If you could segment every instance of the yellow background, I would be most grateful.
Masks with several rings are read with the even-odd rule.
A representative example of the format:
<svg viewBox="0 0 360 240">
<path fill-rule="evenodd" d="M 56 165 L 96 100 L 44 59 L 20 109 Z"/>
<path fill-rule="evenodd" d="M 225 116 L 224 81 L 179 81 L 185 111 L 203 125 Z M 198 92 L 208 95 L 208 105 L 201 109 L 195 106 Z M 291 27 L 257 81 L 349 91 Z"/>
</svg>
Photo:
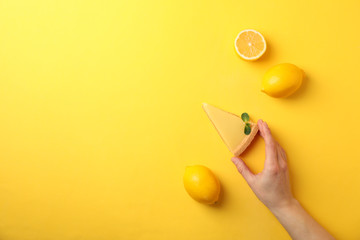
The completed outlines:
<svg viewBox="0 0 360 240">
<path fill-rule="evenodd" d="M 256 198 L 230 161 L 231 155 L 200 107 L 204 101 L 238 114 L 247 111 L 254 120 L 261 118 L 268 122 L 276 138 L 287 151 L 294 194 L 306 209 L 338 239 L 359 239 L 360 207 L 360 157 L 359 148 L 360 64 L 359 1 L 294 1 L 242 0 L 216 1 L 186 0 L 182 1 L 150 0 L 145 1 L 43 0 L 0 0 L 0 236 L 1 240 L 90 239 L 290 239 L 286 232 L 267 209 Z M 192 200 L 183 189 L 182 178 L 186 164 L 203 164 L 212 169 L 220 179 L 223 190 L 221 203 L 214 207 L 202 205 Z M 304 69 L 308 78 L 299 92 L 287 99 L 274 99 L 260 92 L 260 79 L 268 68 L 283 61 L 293 63 Z M 245 62 L 235 55 L 233 43 L 238 31 L 251 27 L 263 33 L 268 43 L 268 52 L 258 62 Z M 264 157 L 264 141 L 258 136 L 243 158 L 255 172 L 261 171 Z"/>
</svg>

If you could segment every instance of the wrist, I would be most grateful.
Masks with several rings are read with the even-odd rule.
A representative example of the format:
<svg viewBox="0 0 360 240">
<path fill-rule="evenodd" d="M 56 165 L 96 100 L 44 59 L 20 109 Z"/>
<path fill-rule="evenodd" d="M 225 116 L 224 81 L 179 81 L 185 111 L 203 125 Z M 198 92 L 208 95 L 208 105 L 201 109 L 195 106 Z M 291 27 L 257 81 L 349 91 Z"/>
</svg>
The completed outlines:
<svg viewBox="0 0 360 240">
<path fill-rule="evenodd" d="M 292 198 L 276 206 L 269 208 L 270 211 L 277 217 L 285 213 L 292 212 L 290 211 L 295 211 L 300 207 L 301 207 L 299 202 L 294 198 Z"/>
</svg>

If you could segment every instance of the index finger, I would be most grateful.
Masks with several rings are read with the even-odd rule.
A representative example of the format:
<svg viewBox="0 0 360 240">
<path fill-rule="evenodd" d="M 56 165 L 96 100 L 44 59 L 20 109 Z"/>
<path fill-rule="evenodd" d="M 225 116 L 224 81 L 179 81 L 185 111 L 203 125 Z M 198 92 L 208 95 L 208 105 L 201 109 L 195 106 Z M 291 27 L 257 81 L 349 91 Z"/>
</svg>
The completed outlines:
<svg viewBox="0 0 360 240">
<path fill-rule="evenodd" d="M 277 166 L 278 162 L 277 161 L 277 154 L 276 143 L 272 136 L 271 132 L 266 122 L 259 120 L 258 123 L 260 135 L 264 139 L 265 143 L 265 151 L 266 155 L 265 162 L 265 167 L 272 166 Z"/>
</svg>

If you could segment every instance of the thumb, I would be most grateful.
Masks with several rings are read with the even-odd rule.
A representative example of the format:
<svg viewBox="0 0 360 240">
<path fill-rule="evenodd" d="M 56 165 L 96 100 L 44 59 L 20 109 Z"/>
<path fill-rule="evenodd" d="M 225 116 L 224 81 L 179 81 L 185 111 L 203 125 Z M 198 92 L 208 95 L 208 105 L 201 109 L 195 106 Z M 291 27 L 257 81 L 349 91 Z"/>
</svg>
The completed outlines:
<svg viewBox="0 0 360 240">
<path fill-rule="evenodd" d="M 234 163 L 237 168 L 237 169 L 239 172 L 248 183 L 252 182 L 252 181 L 255 176 L 248 167 L 243 160 L 238 157 L 235 157 L 231 158 L 231 159 L 233 163 Z"/>
</svg>

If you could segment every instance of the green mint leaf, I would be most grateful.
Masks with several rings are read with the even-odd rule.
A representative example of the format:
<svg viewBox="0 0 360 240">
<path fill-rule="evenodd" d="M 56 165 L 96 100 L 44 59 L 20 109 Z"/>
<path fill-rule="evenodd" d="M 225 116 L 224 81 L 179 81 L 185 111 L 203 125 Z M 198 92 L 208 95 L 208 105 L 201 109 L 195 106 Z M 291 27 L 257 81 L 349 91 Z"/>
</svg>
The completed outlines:
<svg viewBox="0 0 360 240">
<path fill-rule="evenodd" d="M 249 116 L 245 111 L 243 114 L 242 112 L 241 118 L 244 122 L 248 122 L 249 120 Z"/>
<path fill-rule="evenodd" d="M 251 125 L 248 123 L 246 123 L 244 130 L 244 134 L 247 135 L 249 135 L 251 132 Z"/>
</svg>

